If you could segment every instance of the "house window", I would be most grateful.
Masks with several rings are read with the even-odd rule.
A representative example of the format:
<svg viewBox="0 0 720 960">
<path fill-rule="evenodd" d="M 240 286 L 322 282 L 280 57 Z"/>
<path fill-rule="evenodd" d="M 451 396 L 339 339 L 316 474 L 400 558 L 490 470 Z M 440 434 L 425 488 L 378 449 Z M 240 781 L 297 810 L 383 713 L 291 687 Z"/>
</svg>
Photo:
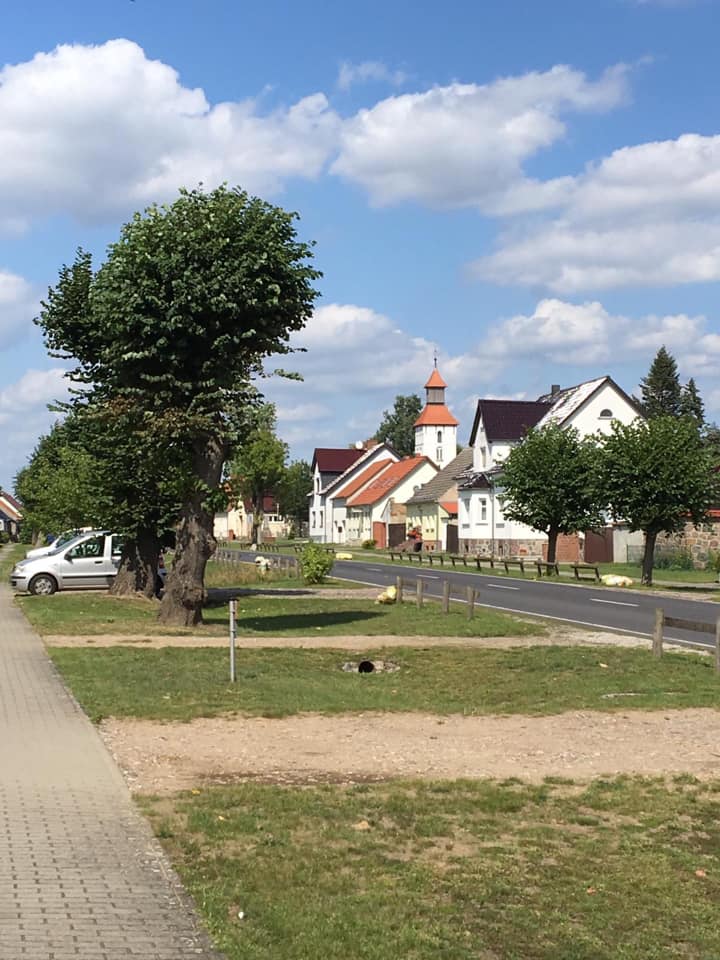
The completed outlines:
<svg viewBox="0 0 720 960">
<path fill-rule="evenodd" d="M 323 525 L 323 512 L 321 509 L 318 513 L 319 521 L 318 520 L 318 524 L 321 528 Z"/>
<path fill-rule="evenodd" d="M 316 480 L 316 492 L 319 492 L 321 487 L 321 481 L 319 477 L 317 477 Z"/>
<path fill-rule="evenodd" d="M 442 447 L 437 447 L 436 452 L 436 461 L 437 463 L 441 463 L 443 459 L 443 452 Z"/>
<path fill-rule="evenodd" d="M 611 409 L 606 408 L 602 410 L 599 415 L 599 418 L 604 419 L 612 419 L 613 415 Z"/>
<path fill-rule="evenodd" d="M 442 434 L 442 430 L 438 430 L 437 433 L 437 442 L 438 444 L 442 444 L 442 438 L 443 440 Z"/>
<path fill-rule="evenodd" d="M 487 522 L 487 500 L 483 498 L 480 501 L 480 522 Z"/>
<path fill-rule="evenodd" d="M 487 449 L 484 445 L 480 449 L 480 465 L 484 468 L 487 463 Z"/>
<path fill-rule="evenodd" d="M 311 513 L 312 527 L 315 528 L 316 526 L 316 515 L 315 511 L 312 511 Z"/>
</svg>

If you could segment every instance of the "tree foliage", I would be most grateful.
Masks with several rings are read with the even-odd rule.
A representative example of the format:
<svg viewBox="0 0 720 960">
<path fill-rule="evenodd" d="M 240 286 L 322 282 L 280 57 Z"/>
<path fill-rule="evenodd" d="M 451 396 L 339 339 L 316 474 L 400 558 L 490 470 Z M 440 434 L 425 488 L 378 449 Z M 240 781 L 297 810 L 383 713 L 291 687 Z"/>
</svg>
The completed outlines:
<svg viewBox="0 0 720 960">
<path fill-rule="evenodd" d="M 136 436 L 140 450 L 162 445 L 168 465 L 176 467 L 175 483 L 180 505 L 174 568 L 168 580 L 159 617 L 166 623 L 189 625 L 201 621 L 205 565 L 215 546 L 213 535 L 214 500 L 225 461 L 244 432 L 246 405 L 254 399 L 250 379 L 262 373 L 263 362 L 273 355 L 290 353 L 289 336 L 309 319 L 317 293 L 311 284 L 320 276 L 311 266 L 312 248 L 297 239 L 294 215 L 235 189 L 221 187 L 211 192 L 183 190 L 173 205 L 150 208 L 127 223 L 95 275 L 88 255 L 80 252 L 71 268 L 63 267 L 57 287 L 49 293 L 39 319 L 52 354 L 77 361 L 70 377 L 87 386 L 96 404 L 133 403 L 137 409 Z"/>
<path fill-rule="evenodd" d="M 521 444 L 515 447 L 504 462 L 499 482 L 504 498 L 503 513 L 508 519 L 525 524 L 548 535 L 548 562 L 555 562 L 557 538 L 559 534 L 568 534 L 603 525 L 602 504 L 595 482 L 598 458 L 596 442 L 587 438 L 581 439 L 577 431 L 552 424 L 542 428 L 530 430 Z"/>
<path fill-rule="evenodd" d="M 651 585 L 656 541 L 660 533 L 672 534 L 681 531 L 688 521 L 699 524 L 705 520 L 708 509 L 717 493 L 717 476 L 713 469 L 712 458 L 693 421 L 684 417 L 665 416 L 626 425 L 614 422 L 610 434 L 601 439 L 602 449 L 600 477 L 605 496 L 614 517 L 628 523 L 631 530 L 641 530 L 645 536 L 642 582 Z"/>
<path fill-rule="evenodd" d="M 15 480 L 15 491 L 23 505 L 24 524 L 30 527 L 35 537 L 41 534 L 57 534 L 65 530 L 101 524 L 102 516 L 97 499 L 96 479 L 98 463 L 93 455 L 74 442 L 68 425 L 58 421 L 48 435 L 41 437 L 26 467 L 20 470 Z"/>
<path fill-rule="evenodd" d="M 651 365 L 647 376 L 641 380 L 641 390 L 642 404 L 644 415 L 649 419 L 666 416 L 679 416 L 681 412 L 682 388 L 680 383 L 676 361 L 663 345 L 658 351 Z"/>
<path fill-rule="evenodd" d="M 287 445 L 275 435 L 275 418 L 274 407 L 270 404 L 265 404 L 258 410 L 255 429 L 249 431 L 231 464 L 231 487 L 234 495 L 251 502 L 253 513 L 253 526 L 252 539 L 254 543 L 258 543 L 261 536 L 263 516 L 263 500 L 268 495 L 275 496 L 286 474 Z"/>
<path fill-rule="evenodd" d="M 696 425 L 698 429 L 702 430 L 705 424 L 704 404 L 697 388 L 694 378 L 690 378 L 687 383 L 682 389 L 680 403 L 680 415 L 691 418 Z"/>
<path fill-rule="evenodd" d="M 394 402 L 393 409 L 384 411 L 382 421 L 375 435 L 375 439 L 381 442 L 388 442 L 400 456 L 411 456 L 415 450 L 415 430 L 414 425 L 422 410 L 422 404 L 419 396 L 415 394 L 409 395 L 397 395 Z"/>
<path fill-rule="evenodd" d="M 309 514 L 309 495 L 312 490 L 312 482 L 313 478 L 311 466 L 306 460 L 297 460 L 288 465 L 277 489 L 278 503 L 282 514 L 299 524 L 308 520 Z"/>
</svg>

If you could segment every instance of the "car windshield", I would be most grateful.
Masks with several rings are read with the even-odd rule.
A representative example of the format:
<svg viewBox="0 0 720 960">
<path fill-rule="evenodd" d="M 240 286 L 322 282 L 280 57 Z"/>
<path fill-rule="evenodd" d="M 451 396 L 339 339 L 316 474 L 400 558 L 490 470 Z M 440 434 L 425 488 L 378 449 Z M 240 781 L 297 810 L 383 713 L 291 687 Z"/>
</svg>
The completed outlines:
<svg viewBox="0 0 720 960">
<path fill-rule="evenodd" d="M 53 555 L 57 554 L 87 535 L 88 534 L 75 534 L 64 539 L 61 539 L 54 544 L 53 548 L 48 555 Z"/>
</svg>

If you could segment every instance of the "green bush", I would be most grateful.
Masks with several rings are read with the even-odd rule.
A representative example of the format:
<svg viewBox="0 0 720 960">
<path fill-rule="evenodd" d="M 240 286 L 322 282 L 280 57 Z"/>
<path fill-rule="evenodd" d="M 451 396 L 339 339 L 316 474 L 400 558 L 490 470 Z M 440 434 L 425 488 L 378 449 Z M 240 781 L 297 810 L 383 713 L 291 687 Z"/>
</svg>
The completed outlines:
<svg viewBox="0 0 720 960">
<path fill-rule="evenodd" d="M 325 578 L 332 568 L 334 560 L 332 555 L 319 545 L 314 543 L 308 543 L 304 548 L 301 555 L 301 561 L 303 580 L 308 584 L 315 584 L 324 582 Z"/>
<path fill-rule="evenodd" d="M 8 533 L 4 530 L 0 532 L 0 545 L 6 544 L 10 541 L 10 537 Z"/>
<path fill-rule="evenodd" d="M 720 574 L 720 551 L 709 549 L 707 557 L 707 568 L 713 570 L 715 573 Z"/>
<path fill-rule="evenodd" d="M 656 556 L 654 563 L 655 568 L 659 569 L 678 570 L 692 570 L 694 566 L 692 554 L 687 550 L 681 549 L 680 550 L 664 552 Z"/>
<path fill-rule="evenodd" d="M 377 542 L 375 539 L 369 539 L 363 541 L 361 545 L 362 549 L 367 550 L 373 550 L 376 548 Z"/>
</svg>

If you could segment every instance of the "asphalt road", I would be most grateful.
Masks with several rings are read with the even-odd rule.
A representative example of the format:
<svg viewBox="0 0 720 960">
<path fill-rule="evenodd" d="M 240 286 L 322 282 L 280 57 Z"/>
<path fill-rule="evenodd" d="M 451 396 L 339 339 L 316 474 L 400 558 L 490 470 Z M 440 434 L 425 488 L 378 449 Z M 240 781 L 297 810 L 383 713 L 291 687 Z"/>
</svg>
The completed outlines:
<svg viewBox="0 0 720 960">
<path fill-rule="evenodd" d="M 468 585 L 477 590 L 477 604 L 520 614 L 528 614 L 586 626 L 648 636 L 653 634 L 656 607 L 662 607 L 666 615 L 706 623 L 714 626 L 720 614 L 720 602 L 696 600 L 663 596 L 632 590 L 615 590 L 605 587 L 593 588 L 592 584 L 581 585 L 459 572 L 435 566 L 374 563 L 358 559 L 351 561 L 334 561 L 332 576 L 382 587 L 394 584 L 400 575 L 406 583 L 405 590 L 414 590 L 417 578 L 423 579 L 426 596 L 442 597 L 444 579 L 451 583 L 451 596 L 462 598 Z M 714 635 L 665 627 L 665 639 L 684 645 L 710 647 L 714 645 Z"/>
</svg>

